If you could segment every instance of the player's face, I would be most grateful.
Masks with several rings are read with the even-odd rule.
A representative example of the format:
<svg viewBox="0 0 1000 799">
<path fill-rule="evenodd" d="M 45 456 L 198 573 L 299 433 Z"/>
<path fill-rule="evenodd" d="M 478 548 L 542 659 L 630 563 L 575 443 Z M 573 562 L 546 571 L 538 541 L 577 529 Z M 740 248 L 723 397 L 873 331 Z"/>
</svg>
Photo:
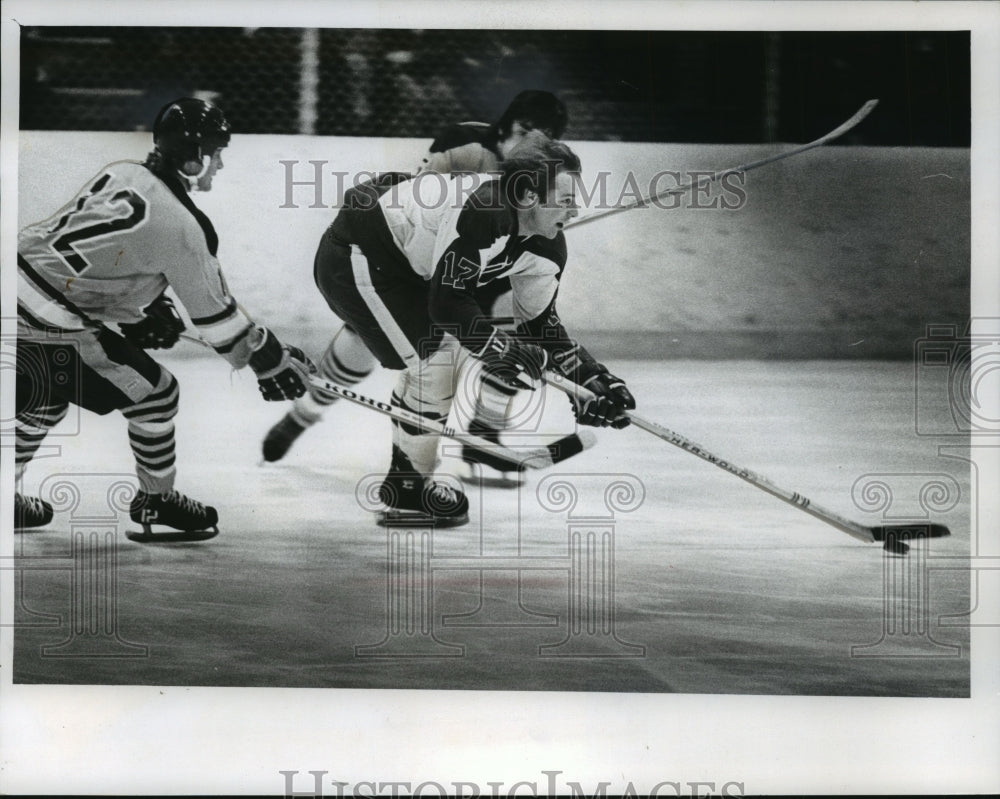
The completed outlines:
<svg viewBox="0 0 1000 799">
<path fill-rule="evenodd" d="M 540 202 L 524 211 L 522 230 L 548 238 L 554 238 L 570 220 L 578 216 L 578 206 L 576 200 L 576 182 L 571 174 L 559 171 L 556 175 L 545 202 Z"/>
<path fill-rule="evenodd" d="M 210 191 L 212 186 L 213 179 L 216 173 L 225 167 L 222 160 L 222 147 L 214 151 L 205 172 L 198 178 L 197 182 L 198 190 L 204 192 Z"/>
</svg>

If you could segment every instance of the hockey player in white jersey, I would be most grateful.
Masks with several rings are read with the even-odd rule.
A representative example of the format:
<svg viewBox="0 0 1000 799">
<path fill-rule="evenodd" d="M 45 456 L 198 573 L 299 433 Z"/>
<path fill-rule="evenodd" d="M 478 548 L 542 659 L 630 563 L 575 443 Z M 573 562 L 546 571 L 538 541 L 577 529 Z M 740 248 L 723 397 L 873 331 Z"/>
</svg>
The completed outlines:
<svg viewBox="0 0 1000 799">
<path fill-rule="evenodd" d="M 102 415 L 118 409 L 126 419 L 139 485 L 129 515 L 150 536 L 162 526 L 181 532 L 165 534 L 171 541 L 217 534 L 217 511 L 176 491 L 174 418 L 177 412 L 179 388 L 175 377 L 144 350 L 173 347 L 185 326 L 166 290 L 170 289 L 184 307 L 201 336 L 235 368 L 252 367 L 265 401 L 301 397 L 312 365 L 299 349 L 282 345 L 272 332 L 250 320 L 229 292 L 217 257 L 218 239 L 210 220 L 193 204 L 189 192 L 210 190 L 230 137 L 230 127 L 219 107 L 197 98 L 182 98 L 163 107 L 153 125 L 154 148 L 145 162 L 120 161 L 106 166 L 66 205 L 47 220 L 23 228 L 18 237 L 18 329 L 16 404 L 16 527 L 37 527 L 52 521 L 52 507 L 38 498 L 20 494 L 21 475 L 47 433 L 65 416 L 71 403 Z"/>
<path fill-rule="evenodd" d="M 559 139 L 565 130 L 568 119 L 566 107 L 554 94 L 540 90 L 525 90 L 518 94 L 494 124 L 470 122 L 455 124 L 441 131 L 432 143 L 418 170 L 418 174 L 496 173 L 504 159 L 535 132 L 543 137 Z M 369 375 L 378 362 L 349 322 L 337 331 L 319 362 L 322 377 L 343 386 L 353 386 Z M 324 411 L 337 398 L 314 390 L 297 400 L 287 414 L 267 432 L 262 447 L 264 461 L 281 460 L 303 432 L 322 418 Z M 468 431 L 497 443 L 507 422 L 507 414 L 518 389 L 485 373 L 475 404 Z M 500 478 L 487 478 L 495 484 L 515 485 L 519 478 L 509 476 L 515 467 L 496 461 L 484 460 L 483 454 L 471 447 L 463 447 L 465 461 L 500 473 Z M 491 297 L 483 297 L 484 305 L 496 315 L 497 308 L 509 306 L 510 290 L 509 280 L 491 282 Z"/>
</svg>

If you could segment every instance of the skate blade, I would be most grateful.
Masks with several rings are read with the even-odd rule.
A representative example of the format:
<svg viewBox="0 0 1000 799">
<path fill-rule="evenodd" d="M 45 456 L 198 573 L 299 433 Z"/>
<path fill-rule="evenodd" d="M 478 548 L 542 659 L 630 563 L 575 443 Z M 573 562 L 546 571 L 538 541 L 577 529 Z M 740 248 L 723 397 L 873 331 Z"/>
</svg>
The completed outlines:
<svg viewBox="0 0 1000 799">
<path fill-rule="evenodd" d="M 406 526 L 444 528 L 461 526 L 468 523 L 469 519 L 467 514 L 454 517 L 433 517 L 427 514 L 416 511 L 409 511 L 393 509 L 376 512 L 376 525 L 383 527 L 401 527 Z"/>
<path fill-rule="evenodd" d="M 204 541 L 215 537 L 220 533 L 216 525 L 210 529 L 194 531 L 182 531 L 172 530 L 161 532 L 154 532 L 148 527 L 140 531 L 126 531 L 125 535 L 129 540 L 139 543 L 161 543 L 194 542 Z"/>
<path fill-rule="evenodd" d="M 520 487 L 526 483 L 522 472 L 498 472 L 488 467 L 468 462 L 464 462 L 461 468 L 456 470 L 461 481 L 468 484 L 491 488 L 512 489 Z"/>
</svg>

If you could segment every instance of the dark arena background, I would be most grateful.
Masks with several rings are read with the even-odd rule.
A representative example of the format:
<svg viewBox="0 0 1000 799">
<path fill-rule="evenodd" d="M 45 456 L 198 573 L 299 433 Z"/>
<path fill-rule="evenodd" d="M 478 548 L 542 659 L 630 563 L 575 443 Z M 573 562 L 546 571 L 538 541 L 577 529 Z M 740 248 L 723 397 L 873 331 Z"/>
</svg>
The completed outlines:
<svg viewBox="0 0 1000 799">
<path fill-rule="evenodd" d="M 253 318 L 318 361 L 338 324 L 312 282 L 315 246 L 338 210 L 336 174 L 415 169 L 437 132 L 456 121 L 494 122 L 519 90 L 554 91 L 569 109 L 565 141 L 582 157 L 584 186 L 604 185 L 609 205 L 627 201 L 664 169 L 688 176 L 746 164 L 818 139 L 876 98 L 871 115 L 834 142 L 745 173 L 739 207 L 725 208 L 719 186 L 666 208 L 640 207 L 566 232 L 569 259 L 559 290 L 559 313 L 568 330 L 634 390 L 640 414 L 797 493 L 798 509 L 637 428 L 597 430 L 597 445 L 510 490 L 466 482 L 472 521 L 459 529 L 403 532 L 376 526 L 364 491 L 389 465 L 390 422 L 369 410 L 340 401 L 278 463 L 261 462 L 261 439 L 288 407 L 261 401 L 255 381 L 189 340 L 155 356 L 182 386 L 177 428 L 178 489 L 219 509 L 219 536 L 197 544 L 140 544 L 124 536 L 133 526 L 115 494 L 136 482 L 122 416 L 70 413 L 26 472 L 23 490 L 57 505 L 51 526 L 13 535 L 17 558 L 13 682 L 18 685 L 408 689 L 609 694 L 963 699 L 972 695 L 970 615 L 981 585 L 968 561 L 979 549 L 978 499 L 988 494 L 969 443 L 997 432 L 996 418 L 982 411 L 998 382 L 970 379 L 978 355 L 996 359 L 996 336 L 981 339 L 970 325 L 973 282 L 970 30 L 682 31 L 23 26 L 20 30 L 18 227 L 51 216 L 107 162 L 146 157 L 153 117 L 165 102 L 188 94 L 213 100 L 225 111 L 234 132 L 212 192 L 192 195 L 220 234 L 218 255 L 230 290 Z M 811 501 L 866 525 L 941 522 L 952 535 L 913 542 L 909 557 L 895 557 L 800 511 Z M 575 429 L 565 397 L 542 389 L 521 393 L 532 425 L 504 440 L 535 445 Z M 356 390 L 381 402 L 389 397 L 397 375 L 380 368 Z M 459 446 L 442 439 L 440 472 L 458 474 Z M 926 786 L 946 764 L 940 753 L 915 766 Z M 463 429 L 469 408 L 457 401 L 450 424 Z M 603 200 L 583 199 L 585 214 Z"/>
<path fill-rule="evenodd" d="M 268 193 L 256 199 L 271 217 L 285 200 L 281 181 L 311 179 L 309 159 L 324 158 L 332 171 L 411 169 L 434 134 L 452 121 L 493 121 L 523 87 L 547 89 L 561 97 L 570 109 L 566 141 L 578 145 L 587 173 L 612 172 L 607 202 L 624 196 L 623 172 L 632 172 L 643 189 L 659 170 L 718 170 L 774 153 L 780 143 L 807 142 L 834 128 L 871 97 L 880 101 L 872 116 L 829 147 L 746 176 L 747 204 L 740 212 L 646 208 L 627 223 L 612 221 L 579 232 L 594 281 L 615 280 L 623 291 L 613 299 L 566 282 L 563 313 L 597 340 L 608 354 L 650 357 L 796 357 L 909 359 L 928 322 L 963 325 L 969 314 L 969 33 L 965 32 L 724 32 L 375 30 L 195 28 L 24 28 L 19 126 L 24 130 L 145 131 L 163 102 L 187 94 L 212 97 L 224 108 L 237 134 L 309 137 L 314 145 L 253 164 Z M 295 319 L 278 318 L 277 326 L 327 330 L 326 310 L 280 292 L 296 310 Z M 360 163 L 343 150 L 356 139 L 396 139 L 401 154 L 393 164 L 382 154 Z M 333 211 L 310 215 L 311 189 L 298 186 L 292 199 L 305 210 L 276 217 L 322 224 Z M 643 250 L 625 253 L 605 243 L 626 225 L 641 227 Z M 300 275 L 309 267 L 314 226 L 305 235 Z M 47 197 L 37 196 L 38 213 L 21 205 L 27 220 L 48 209 Z M 322 202 L 336 206 L 331 178 Z M 631 286 L 664 288 L 632 297 Z M 299 160 L 294 169 L 277 163 L 278 158 Z M 629 314 L 610 312 L 619 301 Z"/>
<path fill-rule="evenodd" d="M 528 86 L 556 92 L 572 110 L 566 140 L 719 143 L 803 142 L 836 125 L 869 96 L 881 99 L 880 113 L 839 143 L 875 146 L 969 147 L 969 32 L 737 32 L 389 30 L 328 30 L 209 28 L 28 28 L 23 31 L 21 125 L 24 129 L 145 130 L 161 105 L 177 96 L 205 91 L 215 95 L 238 132 L 257 133 L 429 138 L 449 120 L 496 120 L 515 93 Z M 313 95 L 314 114 L 303 114 L 306 93 Z M 307 67 L 313 83 L 304 87 L 303 72 Z"/>
</svg>

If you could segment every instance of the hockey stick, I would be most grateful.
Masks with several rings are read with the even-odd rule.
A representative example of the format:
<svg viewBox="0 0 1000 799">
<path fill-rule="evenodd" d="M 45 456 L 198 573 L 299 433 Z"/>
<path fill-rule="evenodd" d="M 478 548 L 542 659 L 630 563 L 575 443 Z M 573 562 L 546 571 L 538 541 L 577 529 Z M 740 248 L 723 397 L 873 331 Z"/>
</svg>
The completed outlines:
<svg viewBox="0 0 1000 799">
<path fill-rule="evenodd" d="M 888 525 L 865 526 L 844 517 L 813 502 L 801 494 L 779 487 L 763 476 L 712 453 L 700 445 L 681 435 L 645 418 L 632 410 L 625 413 L 635 426 L 690 453 L 695 455 L 849 535 L 865 543 L 884 542 L 884 549 L 895 554 L 905 555 L 909 548 L 903 539 L 923 536 L 930 538 L 949 536 L 951 531 L 943 524 Z M 582 399 L 592 398 L 594 394 L 587 389 L 573 383 L 558 373 L 546 372 L 545 377 L 546 383 L 570 395 Z"/>
<path fill-rule="evenodd" d="M 592 435 L 571 434 L 543 446 L 529 450 L 517 451 L 474 434 L 459 432 L 448 426 L 425 418 L 416 413 L 365 396 L 312 374 L 308 379 L 311 386 L 320 391 L 349 401 L 390 417 L 396 421 L 417 427 L 425 432 L 446 437 L 473 448 L 489 457 L 491 464 L 498 464 L 505 461 L 507 470 L 516 471 L 522 468 L 543 469 L 554 465 L 593 446 L 597 438 Z"/>
<path fill-rule="evenodd" d="M 450 438 L 479 451 L 485 455 L 488 464 L 505 471 L 519 471 L 525 468 L 543 469 L 554 465 L 592 447 L 596 442 L 595 435 L 570 434 L 541 447 L 517 451 L 473 434 L 456 432 L 453 428 L 427 419 L 413 412 L 370 398 L 315 375 L 310 375 L 307 380 L 315 389 L 373 410 L 400 422 L 414 426 L 426 432 Z M 200 337 L 181 332 L 180 338 L 211 350 L 211 345 Z"/>
<path fill-rule="evenodd" d="M 577 226 L 638 207 L 646 206 L 651 202 L 671 196 L 684 194 L 692 189 L 706 187 L 730 174 L 743 173 L 800 154 L 828 143 L 838 138 L 853 128 L 866 118 L 879 101 L 871 98 L 855 114 L 836 128 L 818 139 L 783 152 L 735 167 L 720 171 L 691 182 L 665 190 L 613 208 L 600 210 L 577 218 L 566 223 L 564 229 Z"/>
</svg>

